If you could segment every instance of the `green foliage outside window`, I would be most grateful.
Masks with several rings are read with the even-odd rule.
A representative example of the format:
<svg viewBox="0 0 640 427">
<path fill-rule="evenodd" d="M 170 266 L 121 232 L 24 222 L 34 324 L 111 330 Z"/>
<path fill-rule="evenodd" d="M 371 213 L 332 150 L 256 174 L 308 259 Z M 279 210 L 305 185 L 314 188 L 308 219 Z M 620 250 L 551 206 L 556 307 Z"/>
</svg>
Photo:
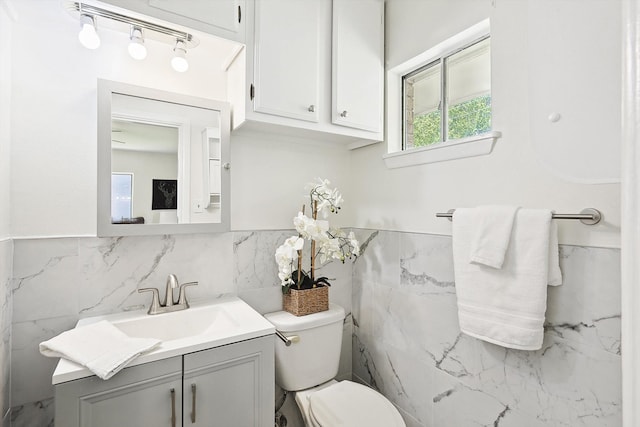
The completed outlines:
<svg viewBox="0 0 640 427">
<path fill-rule="evenodd" d="M 448 140 L 459 139 L 487 132 L 491 130 L 491 96 L 488 94 L 450 107 L 448 117 Z M 413 147 L 424 147 L 441 141 L 440 128 L 440 111 L 434 111 L 427 114 L 415 117 L 414 122 L 414 143 Z"/>
</svg>

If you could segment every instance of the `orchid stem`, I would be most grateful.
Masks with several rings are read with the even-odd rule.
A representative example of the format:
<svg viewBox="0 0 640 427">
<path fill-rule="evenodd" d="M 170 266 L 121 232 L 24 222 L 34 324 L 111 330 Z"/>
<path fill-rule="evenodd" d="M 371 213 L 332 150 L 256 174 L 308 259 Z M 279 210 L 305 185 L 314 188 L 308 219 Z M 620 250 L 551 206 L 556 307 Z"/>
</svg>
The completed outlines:
<svg viewBox="0 0 640 427">
<path fill-rule="evenodd" d="M 311 261 L 310 278 L 313 286 L 315 287 L 315 254 L 316 244 L 315 240 L 311 240 Z M 317 201 L 313 201 L 313 205 L 312 216 L 315 221 L 317 218 Z"/>
</svg>

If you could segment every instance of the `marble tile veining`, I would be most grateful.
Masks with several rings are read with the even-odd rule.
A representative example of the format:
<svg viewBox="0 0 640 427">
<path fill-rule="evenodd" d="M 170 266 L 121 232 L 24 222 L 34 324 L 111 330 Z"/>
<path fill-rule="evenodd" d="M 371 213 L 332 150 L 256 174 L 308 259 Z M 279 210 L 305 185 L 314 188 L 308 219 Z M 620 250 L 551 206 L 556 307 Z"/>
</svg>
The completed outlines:
<svg viewBox="0 0 640 427">
<path fill-rule="evenodd" d="M 22 405 L 18 405 L 12 408 L 11 417 L 11 427 L 54 427 L 54 421 L 55 410 L 54 405 L 54 399 L 50 398 L 41 401 L 37 401 Z"/>
<path fill-rule="evenodd" d="M 180 282 L 198 281 L 200 285 L 187 289 L 190 301 L 215 298 L 229 294 L 239 295 L 261 313 L 280 310 L 282 306 L 282 296 L 274 257 L 275 249 L 294 231 L 255 231 L 208 234 L 103 238 L 74 238 L 19 240 L 7 243 L 14 253 L 9 253 L 4 264 L 5 248 L 0 241 L 0 283 L 6 286 L 6 296 L 0 302 L 3 308 L 3 319 L 9 326 L 0 329 L 3 339 L 0 343 L 0 363 L 5 372 L 2 392 L 5 398 L 9 396 L 9 362 L 3 362 L 11 357 L 12 394 L 13 398 L 11 416 L 13 426 L 47 426 L 53 423 L 53 390 L 50 379 L 58 360 L 39 355 L 38 343 L 73 327 L 79 318 L 127 310 L 149 307 L 149 295 L 136 292 L 141 287 L 158 287 L 163 294 L 167 274 L 176 274 Z M 353 326 L 351 312 L 352 264 L 335 262 L 321 268 L 323 274 L 332 279 L 330 301 L 343 305 L 348 313 L 343 328 L 343 352 L 339 368 L 339 378 L 351 378 L 351 341 Z M 13 300 L 15 315 L 4 309 L 9 298 Z M 15 335 L 10 338 L 11 324 Z M 13 340 L 13 349 L 7 344 Z"/>
<path fill-rule="evenodd" d="M 561 245 L 561 267 L 564 279 L 562 286 L 549 289 L 543 349 L 529 352 L 507 349 L 472 338 L 459 331 L 450 237 L 408 233 L 376 232 L 372 230 L 359 230 L 360 235 L 372 236 L 365 251 L 354 267 L 353 288 L 354 335 L 353 340 L 353 375 L 379 390 L 397 405 L 410 424 L 428 427 L 452 426 L 461 427 L 481 425 L 530 427 L 555 426 L 598 426 L 617 427 L 621 425 L 620 322 L 620 250 Z M 391 267 L 384 269 L 381 259 Z M 417 383 L 423 388 L 416 393 Z"/>
<path fill-rule="evenodd" d="M 12 273 L 13 243 L 11 240 L 0 241 L 0 406 L 0 416 L 4 417 L 11 406 L 10 381 L 11 377 L 10 369 L 12 329 L 11 325 L 13 310 L 13 302 L 11 284 Z"/>
</svg>

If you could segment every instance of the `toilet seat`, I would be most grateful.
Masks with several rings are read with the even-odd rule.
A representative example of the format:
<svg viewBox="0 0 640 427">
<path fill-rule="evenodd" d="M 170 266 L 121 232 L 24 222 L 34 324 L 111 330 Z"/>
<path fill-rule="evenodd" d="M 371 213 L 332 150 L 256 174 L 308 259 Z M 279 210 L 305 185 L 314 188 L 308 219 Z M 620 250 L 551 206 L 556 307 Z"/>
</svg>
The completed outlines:
<svg viewBox="0 0 640 427">
<path fill-rule="evenodd" d="M 381 394 L 366 386 L 349 381 L 340 381 L 309 394 L 308 398 L 309 406 L 308 414 L 311 422 L 316 426 L 329 427 L 347 426 L 352 427 L 356 426 L 379 427 L 406 427 L 403 420 L 395 406 Z"/>
</svg>

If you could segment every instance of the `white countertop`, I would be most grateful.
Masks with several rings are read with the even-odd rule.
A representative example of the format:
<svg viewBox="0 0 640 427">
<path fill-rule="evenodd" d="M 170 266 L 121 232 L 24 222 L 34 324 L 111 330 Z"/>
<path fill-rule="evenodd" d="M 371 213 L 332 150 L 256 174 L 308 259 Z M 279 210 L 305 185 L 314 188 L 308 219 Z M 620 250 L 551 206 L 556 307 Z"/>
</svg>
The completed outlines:
<svg viewBox="0 0 640 427">
<path fill-rule="evenodd" d="M 145 310 L 112 314 L 81 319 L 75 327 L 81 326 L 103 320 L 109 321 L 131 336 L 161 338 L 161 344 L 151 352 L 142 355 L 133 360 L 128 366 L 133 366 L 220 346 L 276 333 L 275 327 L 245 302 L 237 297 L 225 297 L 215 300 L 192 303 L 190 309 L 149 316 Z M 74 362 L 61 358 L 52 376 L 52 384 L 57 384 L 94 375 L 88 369 Z"/>
</svg>

